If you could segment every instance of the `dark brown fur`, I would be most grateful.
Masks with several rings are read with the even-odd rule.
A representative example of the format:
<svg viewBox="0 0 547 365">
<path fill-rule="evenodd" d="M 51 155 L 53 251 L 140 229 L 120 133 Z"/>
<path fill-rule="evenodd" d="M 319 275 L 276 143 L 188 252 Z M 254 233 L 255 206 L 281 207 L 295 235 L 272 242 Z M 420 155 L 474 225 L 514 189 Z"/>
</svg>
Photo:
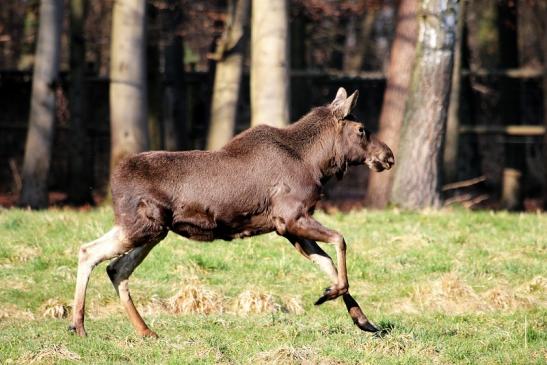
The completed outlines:
<svg viewBox="0 0 547 365">
<path fill-rule="evenodd" d="M 276 230 L 283 236 L 286 222 L 312 212 L 320 197 L 322 185 L 329 177 L 344 172 L 348 165 L 363 164 L 369 156 L 351 156 L 345 129 L 351 129 L 353 121 L 338 121 L 329 107 L 319 107 L 288 128 L 280 129 L 264 125 L 250 129 L 239 135 L 219 151 L 149 152 L 139 154 L 122 161 L 113 174 L 111 184 L 116 221 L 136 245 L 163 238 L 169 230 L 191 239 L 207 241 L 219 238 L 227 240 L 269 232 Z M 389 152 L 383 144 L 366 136 L 367 149 L 377 155 L 383 153 L 389 158 Z M 383 160 L 377 159 L 373 164 L 383 164 Z"/>
<path fill-rule="evenodd" d="M 264 125 L 249 129 L 237 136 L 219 151 L 155 152 L 140 153 L 121 162 L 113 172 L 111 183 L 116 224 L 133 250 L 145 244 L 152 247 L 171 231 L 194 240 L 209 241 L 216 239 L 228 240 L 275 231 L 280 235 L 288 238 L 303 255 L 319 263 L 331 276 L 334 283 L 316 303 L 319 304 L 342 295 L 352 318 L 363 330 L 374 330 L 349 293 L 345 265 L 345 242 L 340 234 L 321 225 L 311 217 L 319 199 L 324 182 L 332 176 L 342 176 L 348 165 L 366 164 L 377 170 L 389 168 L 394 162 L 392 153 L 387 146 L 371 137 L 350 113 L 357 99 L 357 93 L 349 97 L 342 88 L 333 103 L 313 110 L 297 122 L 284 129 L 280 129 Z M 337 247 L 338 273 L 327 254 L 316 245 L 315 241 L 329 242 Z M 109 266 L 109 274 L 114 278 L 118 269 L 116 262 Z"/>
</svg>

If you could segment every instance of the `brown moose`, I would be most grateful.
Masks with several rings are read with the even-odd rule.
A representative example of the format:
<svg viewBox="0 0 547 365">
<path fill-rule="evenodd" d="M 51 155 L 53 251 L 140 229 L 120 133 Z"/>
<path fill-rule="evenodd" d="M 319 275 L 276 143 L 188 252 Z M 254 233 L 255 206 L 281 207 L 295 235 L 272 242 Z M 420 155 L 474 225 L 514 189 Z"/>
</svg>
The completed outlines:
<svg viewBox="0 0 547 365">
<path fill-rule="evenodd" d="M 70 329 L 81 336 L 85 336 L 84 321 L 85 294 L 90 274 L 94 267 L 104 260 L 115 258 L 107 267 L 107 272 L 136 331 L 143 336 L 157 336 L 145 323 L 133 303 L 128 288 L 128 279 L 134 270 L 154 247 L 171 231 L 194 240 L 206 241 L 247 237 L 274 231 L 289 240 L 298 252 L 318 265 L 332 279 L 332 284 L 317 301 L 317 305 L 341 296 L 355 324 L 362 330 L 373 332 L 378 330 L 367 318 L 350 294 L 346 266 L 346 242 L 340 233 L 325 227 L 312 217 L 314 209 L 321 196 L 322 186 L 327 179 L 335 175 L 341 177 L 349 165 L 365 164 L 377 171 L 391 168 L 394 163 L 393 153 L 385 144 L 370 136 L 362 124 L 350 114 L 356 103 L 358 95 L 357 91 L 349 97 L 342 87 L 330 105 L 315 108 L 297 122 L 283 129 L 262 125 L 243 132 L 218 151 L 166 152 L 162 151 L 141 153 L 123 160 L 113 171 L 111 185 L 116 225 L 102 237 L 81 247 L 79 253 L 73 320 Z M 333 244 L 336 248 L 338 270 L 316 241 Z"/>
</svg>

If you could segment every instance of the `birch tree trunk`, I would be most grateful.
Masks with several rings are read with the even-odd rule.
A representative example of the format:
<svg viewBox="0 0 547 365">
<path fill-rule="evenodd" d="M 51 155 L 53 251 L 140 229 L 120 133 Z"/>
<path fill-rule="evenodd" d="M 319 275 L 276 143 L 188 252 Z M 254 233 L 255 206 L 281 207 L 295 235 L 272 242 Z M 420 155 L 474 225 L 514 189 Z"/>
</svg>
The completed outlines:
<svg viewBox="0 0 547 365">
<path fill-rule="evenodd" d="M 249 4 L 251 0 L 233 0 L 229 2 L 228 11 L 229 12 L 225 31 L 218 44 L 215 56 L 217 61 L 213 91 L 213 96 L 211 110 L 211 117 L 207 145 L 208 150 L 216 150 L 225 145 L 233 137 L 236 120 L 236 113 L 239 96 L 245 48 L 247 42 L 246 31 L 248 24 Z"/>
<path fill-rule="evenodd" d="M 58 76 L 60 53 L 60 42 L 62 27 L 63 2 L 59 0 L 41 0 L 40 9 L 39 30 L 33 76 L 30 117 L 25 149 L 22 177 L 22 189 L 19 204 L 23 206 L 29 206 L 33 208 L 43 208 L 48 206 L 48 200 L 47 181 L 51 156 L 51 147 L 54 135 L 55 110 L 55 89 L 58 82 Z"/>
<path fill-rule="evenodd" d="M 289 88 L 288 13 L 287 0 L 266 1 L 262 0 L 253 0 L 252 5 L 251 54 L 251 125 L 266 124 L 279 127 L 289 124 Z"/>
<path fill-rule="evenodd" d="M 379 124 L 378 138 L 387 144 L 397 157 L 400 132 L 402 126 L 409 86 L 412 74 L 412 66 L 415 54 L 418 26 L 417 16 L 418 0 L 402 0 L 399 5 L 396 32 L 392 47 L 386 87 Z M 377 208 L 384 208 L 389 201 L 394 171 L 394 169 L 380 173 L 371 171 L 368 184 L 367 196 L 365 202 L 368 207 Z"/>
<path fill-rule="evenodd" d="M 111 170 L 123 158 L 128 155 L 146 150 L 148 146 L 147 115 L 146 64 L 145 56 L 146 46 L 145 26 L 146 14 L 146 0 L 117 0 L 114 3 L 111 48 L 110 83 L 110 112 L 111 134 Z"/>
<path fill-rule="evenodd" d="M 86 91 L 84 78 L 85 74 L 85 50 L 84 25 L 86 10 L 86 4 L 85 0 L 70 0 L 70 89 L 69 93 L 70 123 L 71 130 L 70 137 L 70 183 L 68 191 L 69 200 L 74 204 L 92 203 L 91 187 L 92 167 L 90 163 L 89 144 L 86 127 L 84 121 L 85 99 Z"/>
<path fill-rule="evenodd" d="M 411 83 L 403 121 L 397 162 L 392 191 L 392 202 L 404 208 L 412 209 L 439 206 L 441 201 L 443 136 L 445 129 L 453 61 L 457 16 L 459 6 L 457 0 L 422 0 L 420 5 L 419 32 Z"/>
<path fill-rule="evenodd" d="M 460 6 L 460 12 L 458 18 L 454 56 L 454 60 L 451 84 L 451 88 L 446 127 L 446 135 L 443 159 L 445 182 L 454 182 L 458 180 L 458 163 L 460 112 L 461 78 L 463 39 L 463 32 L 465 20 L 466 0 L 462 0 Z"/>
</svg>

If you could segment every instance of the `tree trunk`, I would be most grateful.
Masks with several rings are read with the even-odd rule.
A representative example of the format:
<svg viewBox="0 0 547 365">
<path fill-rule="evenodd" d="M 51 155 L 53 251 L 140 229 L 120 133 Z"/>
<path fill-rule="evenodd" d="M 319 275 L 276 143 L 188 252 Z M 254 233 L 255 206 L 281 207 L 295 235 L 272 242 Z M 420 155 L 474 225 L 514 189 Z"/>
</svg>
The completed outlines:
<svg viewBox="0 0 547 365">
<path fill-rule="evenodd" d="M 179 150 L 187 146 L 186 140 L 188 137 L 188 133 L 185 123 L 185 117 L 184 78 L 184 61 L 183 40 L 181 36 L 177 34 L 179 24 L 181 23 L 182 17 L 180 6 L 176 0 L 169 0 L 167 8 L 162 10 L 160 14 L 160 20 L 164 27 L 162 38 L 165 42 L 162 48 L 164 64 L 163 113 L 164 137 L 163 145 L 165 149 L 172 151 Z"/>
<path fill-rule="evenodd" d="M 404 116 L 399 147 L 399 156 L 394 178 L 392 193 L 392 202 L 404 208 L 412 209 L 439 206 L 442 180 L 442 150 L 450 87 L 458 8 L 458 0 L 422 0 L 420 8 L 419 33 L 409 95 Z"/>
<path fill-rule="evenodd" d="M 417 14 L 417 0 L 402 0 L 399 7 L 396 34 L 392 47 L 386 87 L 379 124 L 378 138 L 386 143 L 393 151 L 396 156 L 399 142 L 399 134 L 402 126 L 409 86 L 412 74 L 412 63 L 414 59 L 418 29 Z M 390 200 L 390 194 L 394 169 L 380 173 L 371 171 L 369 179 L 366 201 L 366 205 L 375 208 L 384 208 Z"/>
<path fill-rule="evenodd" d="M 543 21 L 543 102 L 544 126 L 545 128 L 543 142 L 543 152 L 544 170 L 543 193 L 543 198 L 544 210 L 547 211 L 547 4 L 544 3 L 542 7 Z"/>
<path fill-rule="evenodd" d="M 293 6 L 291 17 L 290 26 L 290 57 L 291 61 L 290 68 L 293 71 L 304 71 L 307 67 L 307 27 L 309 20 L 304 12 L 300 9 L 295 10 Z M 308 91 L 311 86 L 311 79 L 300 74 L 291 77 L 291 89 L 290 93 L 291 97 L 290 104 L 290 120 L 297 120 L 309 111 L 309 106 L 311 102 L 311 97 Z"/>
<path fill-rule="evenodd" d="M 346 37 L 344 47 L 343 72 L 351 74 L 355 74 L 360 72 L 362 68 L 365 55 L 365 51 L 368 45 L 371 40 L 371 36 L 378 11 L 375 7 L 371 7 L 362 15 L 353 14 L 347 22 L 346 31 Z M 362 24 L 358 24 L 359 20 Z"/>
<path fill-rule="evenodd" d="M 147 2 L 146 19 L 146 59 L 147 77 L 146 81 L 147 97 L 147 113 L 148 135 L 148 148 L 151 150 L 163 150 L 162 103 L 162 94 L 161 43 L 160 26 L 161 28 L 160 11 L 153 3 Z"/>
<path fill-rule="evenodd" d="M 54 133 L 55 111 L 55 89 L 58 82 L 58 75 L 60 55 L 60 41 L 62 29 L 63 2 L 59 0 L 42 0 L 40 8 L 39 32 L 34 66 L 29 126 L 26 143 L 22 177 L 22 189 L 19 204 L 23 206 L 29 206 L 33 208 L 43 208 L 48 206 L 48 200 L 47 181 L 51 156 L 51 149 Z"/>
<path fill-rule="evenodd" d="M 68 196 L 71 203 L 76 204 L 92 203 L 91 186 L 92 167 L 90 163 L 89 144 L 86 126 L 84 121 L 86 93 L 84 75 L 85 77 L 85 40 L 83 36 L 86 10 L 85 7 L 87 3 L 83 0 L 70 0 L 70 90 L 69 99 L 71 131 L 70 136 L 70 183 L 68 192 Z"/>
<path fill-rule="evenodd" d="M 454 63 L 451 84 L 452 82 L 449 103 L 446 132 L 446 138 L 444 150 L 444 172 L 445 182 L 454 182 L 458 180 L 458 157 L 459 135 L 460 98 L 461 92 L 461 81 L 463 34 L 465 20 L 466 0 L 462 0 L 460 7 L 460 12 L 458 17 L 458 21 L 454 57 Z"/>
<path fill-rule="evenodd" d="M 268 1 L 258 0 L 253 0 L 252 7 L 251 52 L 251 123 L 254 127 L 259 124 L 267 124 L 279 127 L 289 124 L 289 82 L 288 21 L 287 0 Z"/>
<path fill-rule="evenodd" d="M 239 96 L 245 48 L 247 42 L 246 29 L 248 24 L 249 0 L 231 0 L 229 4 L 226 28 L 222 37 L 219 41 L 215 55 L 217 60 L 211 108 L 211 118 L 207 146 L 208 150 L 216 150 L 225 145 L 233 137 L 236 120 L 236 113 Z"/>
<path fill-rule="evenodd" d="M 34 53 L 36 45 L 36 29 L 38 25 L 38 12 L 39 2 L 33 2 L 28 4 L 27 5 L 27 10 L 25 15 L 23 33 L 22 41 L 20 45 L 20 50 L 16 66 L 20 70 L 26 70 L 31 68 L 34 62 Z M 9 53 L 5 55 L 5 64 L 14 64 L 14 62 L 6 62 L 10 57 Z M 9 49 L 7 46 L 5 50 Z M 18 51 L 14 53 L 17 55 Z"/>
<path fill-rule="evenodd" d="M 470 117 L 470 123 L 492 127 L 499 127 L 503 126 L 501 113 L 499 112 L 501 83 L 499 78 L 486 78 L 472 73 L 484 69 L 494 69 L 499 67 L 500 52 L 499 47 L 499 33 L 497 29 L 497 3 L 490 0 L 473 0 L 470 4 L 469 10 L 466 14 L 467 37 L 471 75 L 469 76 L 471 91 L 470 103 L 473 111 Z M 503 166 L 501 157 L 505 154 L 505 146 L 490 135 L 484 134 L 476 135 L 462 135 L 462 148 L 466 149 L 460 152 L 460 156 L 466 155 L 468 162 L 466 177 L 481 175 L 486 177 L 486 184 L 491 191 L 500 192 L 502 184 Z"/>
<path fill-rule="evenodd" d="M 147 110 L 146 70 L 145 52 L 146 48 L 145 24 L 146 1 L 142 0 L 118 0 L 114 2 L 112 30 L 110 75 L 110 110 L 111 132 L 111 170 L 125 156 L 148 149 Z"/>
<path fill-rule="evenodd" d="M 522 184 L 526 165 L 524 144 L 508 143 L 506 139 L 505 146 L 505 161 L 503 173 L 501 203 L 504 208 L 510 210 L 519 210 L 522 206 Z M 497 7 L 498 9 L 498 34 L 500 55 L 499 64 L 499 68 L 515 68 L 519 66 L 518 45 L 517 3 L 505 2 L 499 2 Z M 520 80 L 502 78 L 500 85 L 500 104 L 497 111 L 501 114 L 503 124 L 508 124 L 521 123 L 521 118 L 519 98 Z"/>
</svg>

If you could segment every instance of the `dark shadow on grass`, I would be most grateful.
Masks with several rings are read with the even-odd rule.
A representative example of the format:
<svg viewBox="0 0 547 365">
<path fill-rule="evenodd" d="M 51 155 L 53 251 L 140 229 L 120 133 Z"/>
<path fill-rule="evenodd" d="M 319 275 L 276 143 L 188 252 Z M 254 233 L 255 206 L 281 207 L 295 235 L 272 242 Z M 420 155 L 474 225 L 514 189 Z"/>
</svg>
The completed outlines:
<svg viewBox="0 0 547 365">
<path fill-rule="evenodd" d="M 387 320 L 383 320 L 379 322 L 377 326 L 380 330 L 376 332 L 372 335 L 376 338 L 382 338 L 388 335 L 392 332 L 392 330 L 398 327 L 394 322 Z"/>
</svg>

